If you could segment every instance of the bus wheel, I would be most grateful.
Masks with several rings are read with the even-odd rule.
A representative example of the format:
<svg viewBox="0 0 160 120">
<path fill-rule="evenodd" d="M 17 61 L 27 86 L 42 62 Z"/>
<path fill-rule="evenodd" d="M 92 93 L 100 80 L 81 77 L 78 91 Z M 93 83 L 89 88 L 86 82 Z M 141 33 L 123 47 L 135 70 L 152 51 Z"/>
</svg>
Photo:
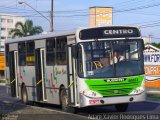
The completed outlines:
<svg viewBox="0 0 160 120">
<path fill-rule="evenodd" d="M 22 101 L 23 103 L 28 104 L 28 99 L 27 90 L 25 86 L 23 86 L 22 91 Z"/>
<path fill-rule="evenodd" d="M 125 103 L 121 104 L 116 104 L 115 107 L 118 112 L 123 112 L 127 111 L 128 107 L 128 103 Z"/>
<path fill-rule="evenodd" d="M 74 108 L 68 105 L 68 97 L 65 89 L 62 89 L 60 95 L 61 101 L 62 111 L 72 113 L 76 113 L 76 108 Z"/>
</svg>

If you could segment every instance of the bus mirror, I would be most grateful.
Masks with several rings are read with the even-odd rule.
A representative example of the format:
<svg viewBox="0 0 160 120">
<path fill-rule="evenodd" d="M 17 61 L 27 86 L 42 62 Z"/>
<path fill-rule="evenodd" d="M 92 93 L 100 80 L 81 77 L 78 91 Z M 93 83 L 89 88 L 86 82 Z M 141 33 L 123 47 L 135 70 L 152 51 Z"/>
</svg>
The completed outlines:
<svg viewBox="0 0 160 120">
<path fill-rule="evenodd" d="M 78 56 L 77 51 L 77 45 L 72 45 L 72 56 L 75 58 L 77 58 L 77 54 Z"/>
<path fill-rule="evenodd" d="M 142 41 L 142 49 L 144 52 L 145 48 L 144 41 Z"/>
<path fill-rule="evenodd" d="M 145 47 L 143 43 L 142 48 L 144 52 L 145 48 Z"/>
</svg>

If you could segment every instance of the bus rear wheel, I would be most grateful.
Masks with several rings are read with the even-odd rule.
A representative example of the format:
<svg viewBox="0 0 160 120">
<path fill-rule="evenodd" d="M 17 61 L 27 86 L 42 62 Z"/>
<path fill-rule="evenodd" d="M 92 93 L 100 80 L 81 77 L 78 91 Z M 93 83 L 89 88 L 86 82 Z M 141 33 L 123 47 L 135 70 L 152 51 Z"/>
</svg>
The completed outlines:
<svg viewBox="0 0 160 120">
<path fill-rule="evenodd" d="M 72 113 L 76 113 L 76 108 L 74 108 L 68 105 L 68 97 L 65 89 L 62 89 L 60 95 L 61 101 L 62 111 Z"/>
<path fill-rule="evenodd" d="M 118 112 L 123 112 L 127 111 L 128 107 L 128 103 L 125 103 L 121 104 L 116 104 L 115 107 Z"/>
<path fill-rule="evenodd" d="M 23 86 L 22 91 L 22 101 L 24 104 L 28 104 L 28 99 L 27 90 L 25 86 Z"/>
</svg>

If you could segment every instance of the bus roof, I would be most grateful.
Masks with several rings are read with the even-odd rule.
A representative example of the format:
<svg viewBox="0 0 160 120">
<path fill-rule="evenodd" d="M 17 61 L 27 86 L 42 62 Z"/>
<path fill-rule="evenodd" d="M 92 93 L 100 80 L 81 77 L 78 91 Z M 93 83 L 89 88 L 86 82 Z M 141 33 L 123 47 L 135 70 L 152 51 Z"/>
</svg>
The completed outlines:
<svg viewBox="0 0 160 120">
<path fill-rule="evenodd" d="M 71 35 L 75 34 L 75 30 L 67 32 L 52 32 L 45 34 L 41 34 L 30 36 L 25 37 L 21 37 L 13 39 L 9 39 L 4 42 L 6 43 L 13 43 L 23 41 L 35 40 L 39 40 L 47 38 L 55 37 L 62 36 Z"/>
<path fill-rule="evenodd" d="M 101 28 L 107 27 L 105 28 L 109 27 L 107 28 L 111 27 L 115 28 L 113 27 L 130 27 L 137 28 L 139 31 L 139 27 L 135 26 L 131 26 L 121 25 L 112 25 L 110 26 L 106 26 L 96 27 L 98 26 L 94 27 L 80 27 L 74 30 L 66 32 L 53 32 L 45 34 L 42 34 L 30 36 L 17 38 L 13 39 L 9 39 L 4 42 L 7 43 L 13 43 L 23 41 L 35 40 L 39 40 L 47 38 L 56 37 L 61 36 L 72 35 L 76 34 L 76 31 L 80 32 L 78 31 L 83 30 L 90 29 L 94 28 L 92 29 L 96 28 L 100 28 L 103 27 Z"/>
</svg>

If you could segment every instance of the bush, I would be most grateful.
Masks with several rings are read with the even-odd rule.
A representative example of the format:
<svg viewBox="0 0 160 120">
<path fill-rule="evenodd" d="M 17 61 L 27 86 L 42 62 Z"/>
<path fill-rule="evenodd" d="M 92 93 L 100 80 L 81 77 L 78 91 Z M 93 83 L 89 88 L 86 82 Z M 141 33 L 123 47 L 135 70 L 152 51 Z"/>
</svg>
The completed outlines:
<svg viewBox="0 0 160 120">
<path fill-rule="evenodd" d="M 4 80 L 0 80 L 0 83 L 5 83 L 7 81 L 3 79 Z"/>
</svg>

